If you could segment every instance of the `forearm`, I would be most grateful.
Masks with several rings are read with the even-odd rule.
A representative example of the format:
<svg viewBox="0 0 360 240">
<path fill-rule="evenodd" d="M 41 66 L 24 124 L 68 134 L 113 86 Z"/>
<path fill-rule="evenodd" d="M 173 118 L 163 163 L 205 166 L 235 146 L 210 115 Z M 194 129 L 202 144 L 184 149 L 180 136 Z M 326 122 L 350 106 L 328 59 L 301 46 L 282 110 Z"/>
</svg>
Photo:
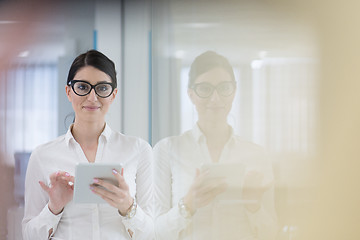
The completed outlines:
<svg viewBox="0 0 360 240">
<path fill-rule="evenodd" d="M 25 214 L 22 225 L 23 225 L 23 230 L 22 228 L 23 236 L 24 240 L 30 240 L 34 239 L 43 240 L 49 239 L 49 237 L 53 235 L 56 231 L 57 227 L 62 215 L 62 213 L 55 215 L 49 210 L 48 205 L 46 205 L 43 209 L 37 216 L 33 217 L 27 216 L 27 214 Z"/>
</svg>

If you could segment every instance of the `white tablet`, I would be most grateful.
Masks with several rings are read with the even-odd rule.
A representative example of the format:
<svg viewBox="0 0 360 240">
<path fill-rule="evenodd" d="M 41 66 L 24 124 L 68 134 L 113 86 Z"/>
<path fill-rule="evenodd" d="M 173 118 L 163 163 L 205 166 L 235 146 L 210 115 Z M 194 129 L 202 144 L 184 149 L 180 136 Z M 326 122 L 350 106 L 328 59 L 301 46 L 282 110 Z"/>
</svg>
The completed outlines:
<svg viewBox="0 0 360 240">
<path fill-rule="evenodd" d="M 227 190 L 223 193 L 218 196 L 218 198 L 223 199 L 240 199 L 244 177 L 246 169 L 245 165 L 241 163 L 215 163 L 211 164 L 206 164 L 202 166 L 201 170 L 204 171 L 206 170 L 209 171 L 209 178 L 212 179 L 224 178 L 224 179 L 227 184 Z"/>
<path fill-rule="evenodd" d="M 90 186 L 93 182 L 93 178 L 98 178 L 106 180 L 117 184 L 117 178 L 113 175 L 112 170 L 115 169 L 120 172 L 122 167 L 121 164 L 109 163 L 81 163 L 76 166 L 75 173 L 74 194 L 73 199 L 74 203 L 105 203 L 107 202 L 91 191 Z"/>
</svg>

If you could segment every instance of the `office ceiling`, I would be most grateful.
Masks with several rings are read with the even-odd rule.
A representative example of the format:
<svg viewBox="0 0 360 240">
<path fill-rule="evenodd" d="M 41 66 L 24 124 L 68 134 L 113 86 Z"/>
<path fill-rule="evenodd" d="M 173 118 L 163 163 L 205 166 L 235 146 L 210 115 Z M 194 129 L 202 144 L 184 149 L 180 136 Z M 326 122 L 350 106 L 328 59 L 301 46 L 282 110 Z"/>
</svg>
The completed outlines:
<svg viewBox="0 0 360 240">
<path fill-rule="evenodd" d="M 193 1 L 189 0 L 177 1 L 172 0 L 170 8 L 173 27 L 172 36 L 174 40 L 174 44 L 175 52 L 182 56 L 185 61 L 193 59 L 198 53 L 209 49 L 219 51 L 233 61 L 240 62 L 246 62 L 264 57 L 282 58 L 287 57 L 314 57 L 317 51 L 315 31 L 309 20 L 305 18 L 296 10 L 295 6 L 281 4 L 274 1 L 261 1 L 227 0 L 223 1 L 209 0 L 203 0 Z"/>
<path fill-rule="evenodd" d="M 66 53 L 74 45 L 73 40 L 77 35 L 82 34 L 83 29 L 93 29 L 94 19 L 94 5 L 93 1 L 87 1 L 88 4 L 83 5 L 84 1 L 62 1 L 50 1 L 34 0 L 32 1 L 8 1 L 0 4 L 0 55 L 2 59 L 11 59 L 11 62 L 41 63 L 46 62 L 57 62 L 58 58 Z M 86 25 L 81 28 L 81 24 Z"/>
<path fill-rule="evenodd" d="M 312 57 L 316 51 L 316 37 L 312 27 L 307 20 L 297 16 L 293 8 L 279 4 L 271 4 L 267 1 L 211 0 L 184 0 L 180 1 L 174 0 L 168 0 L 164 6 L 168 12 L 164 24 L 169 34 L 170 40 L 173 44 L 171 48 L 174 56 L 182 58 L 185 63 L 192 61 L 194 57 L 203 51 L 211 49 L 221 53 L 233 61 L 248 61 L 263 57 Z M 66 2 L 62 4 L 44 6 L 36 10 L 22 6 L 0 4 L 0 56 L 11 53 L 18 61 L 54 61 L 66 52 L 72 35 L 80 34 L 81 26 L 88 25 L 93 29 L 95 1 L 91 1 L 85 6 L 82 1 Z"/>
</svg>

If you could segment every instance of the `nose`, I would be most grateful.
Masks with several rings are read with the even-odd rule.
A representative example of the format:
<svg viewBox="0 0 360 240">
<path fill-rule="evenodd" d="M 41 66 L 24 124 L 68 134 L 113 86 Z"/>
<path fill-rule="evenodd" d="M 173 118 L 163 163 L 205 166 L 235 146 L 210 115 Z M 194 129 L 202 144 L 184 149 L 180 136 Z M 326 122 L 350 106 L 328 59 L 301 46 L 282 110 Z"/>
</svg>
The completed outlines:
<svg viewBox="0 0 360 240">
<path fill-rule="evenodd" d="M 93 88 L 87 96 L 87 98 L 88 100 L 93 102 L 98 100 L 97 96 L 94 89 Z"/>
<path fill-rule="evenodd" d="M 210 97 L 210 101 L 212 102 L 216 102 L 220 100 L 220 97 L 216 89 L 215 89 Z"/>
</svg>

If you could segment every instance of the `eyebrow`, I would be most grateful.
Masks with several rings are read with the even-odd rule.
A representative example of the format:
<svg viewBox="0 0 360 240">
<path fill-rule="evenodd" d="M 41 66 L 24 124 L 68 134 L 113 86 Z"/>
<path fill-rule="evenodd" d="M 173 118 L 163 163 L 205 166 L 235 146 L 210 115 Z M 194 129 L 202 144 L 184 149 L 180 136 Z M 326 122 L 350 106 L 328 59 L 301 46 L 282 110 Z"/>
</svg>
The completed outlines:
<svg viewBox="0 0 360 240">
<path fill-rule="evenodd" d="M 110 82 L 108 81 L 102 80 L 104 81 L 100 81 L 94 84 L 91 85 L 101 84 L 99 83 L 112 83 L 111 79 Z M 88 80 L 82 79 L 74 79 L 72 80 L 79 81 L 83 81 L 88 83 L 91 84 Z"/>
</svg>

